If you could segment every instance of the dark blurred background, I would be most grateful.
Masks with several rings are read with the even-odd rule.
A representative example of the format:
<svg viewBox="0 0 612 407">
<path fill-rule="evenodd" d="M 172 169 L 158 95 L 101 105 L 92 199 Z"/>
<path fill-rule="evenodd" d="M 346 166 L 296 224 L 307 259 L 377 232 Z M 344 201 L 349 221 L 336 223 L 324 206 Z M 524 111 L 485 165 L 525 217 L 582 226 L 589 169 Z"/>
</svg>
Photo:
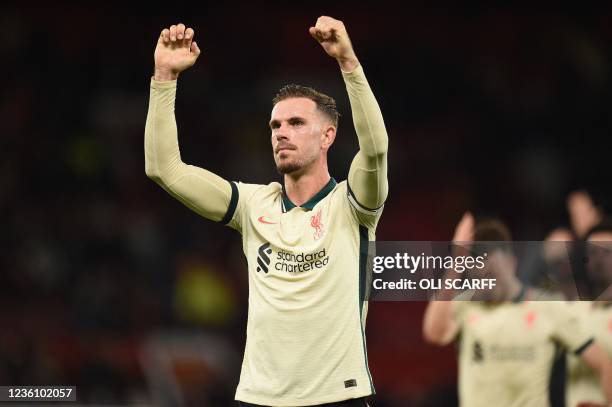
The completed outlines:
<svg viewBox="0 0 612 407">
<path fill-rule="evenodd" d="M 573 189 L 586 187 L 597 203 L 609 211 L 612 200 L 610 185 L 612 81 L 612 14 L 532 14 L 519 10 L 441 9 L 434 12 L 420 7 L 376 6 L 221 5 L 183 4 L 129 11 L 126 4 L 69 6 L 58 3 L 39 7 L 0 6 L 0 58 L 4 83 L 0 100 L 0 385 L 77 384 L 79 400 L 84 404 L 229 406 L 232 402 L 244 346 L 248 288 L 239 234 L 200 218 L 147 179 L 144 172 L 143 135 L 155 43 L 162 28 L 181 21 L 195 28 L 202 54 L 196 66 L 179 77 L 177 116 L 183 160 L 234 180 L 257 183 L 281 180 L 274 168 L 267 125 L 274 93 L 288 81 L 312 86 L 336 97 L 343 118 L 329 162 L 333 177 L 344 180 L 357 144 L 339 67 L 306 32 L 321 13 L 343 19 L 383 112 L 390 137 L 389 168 L 390 194 L 378 231 L 378 240 L 449 240 L 463 210 L 499 215 L 509 223 L 517 240 L 541 240 L 554 227 L 568 224 L 564 200 Z M 425 345 L 421 338 L 422 303 L 371 303 L 367 332 L 370 364 L 377 392 L 375 407 L 454 405 L 456 367 L 453 347 L 441 350 Z"/>
</svg>

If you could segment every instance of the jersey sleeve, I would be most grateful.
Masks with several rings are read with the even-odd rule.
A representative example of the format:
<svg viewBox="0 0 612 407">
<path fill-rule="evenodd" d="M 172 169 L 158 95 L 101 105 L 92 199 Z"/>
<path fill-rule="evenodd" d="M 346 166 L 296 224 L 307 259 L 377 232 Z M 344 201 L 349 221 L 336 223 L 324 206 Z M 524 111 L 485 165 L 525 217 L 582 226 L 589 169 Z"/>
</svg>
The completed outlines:
<svg viewBox="0 0 612 407">
<path fill-rule="evenodd" d="M 569 351 L 578 355 L 591 345 L 594 340 L 593 335 L 586 330 L 577 307 L 572 307 L 570 303 L 563 301 L 553 301 L 544 303 L 548 310 L 547 315 L 553 322 L 553 338 L 560 343 Z"/>
<path fill-rule="evenodd" d="M 264 187 L 264 185 L 238 182 L 231 182 L 232 188 L 232 194 L 231 203 L 225 216 L 223 223 L 243 234 L 244 226 L 248 220 L 249 212 L 252 205 L 252 201 L 253 197 L 258 190 Z"/>
<path fill-rule="evenodd" d="M 181 158 L 178 141 L 178 134 L 174 111 L 177 85 L 177 81 L 169 81 L 159 82 L 151 79 L 149 105 L 145 129 L 145 171 L 148 176 L 171 195 L 188 207 L 205 218 L 215 221 L 223 221 L 226 216 L 231 205 L 234 187 L 231 183 L 208 170 L 184 163 Z"/>
<path fill-rule="evenodd" d="M 369 209 L 362 206 L 358 203 L 350 189 L 350 187 L 347 183 L 347 198 L 352 211 L 359 224 L 364 226 L 370 229 L 375 229 L 381 216 L 383 211 L 384 205 L 378 208 L 374 209 Z"/>
<path fill-rule="evenodd" d="M 352 162 L 350 167 L 348 179 L 350 199 L 351 204 L 360 212 L 360 218 L 366 217 L 373 218 L 381 210 L 388 193 L 387 166 L 388 137 L 380 108 L 366 78 L 362 67 L 358 66 L 353 72 L 342 72 L 351 107 L 353 121 L 359 144 L 359 150 Z"/>
<path fill-rule="evenodd" d="M 341 185 L 344 189 L 342 191 L 346 204 L 351 215 L 352 220 L 358 224 L 365 227 L 369 230 L 375 230 L 382 214 L 384 205 L 374 211 L 363 207 L 356 201 L 347 182 L 342 181 Z"/>
</svg>

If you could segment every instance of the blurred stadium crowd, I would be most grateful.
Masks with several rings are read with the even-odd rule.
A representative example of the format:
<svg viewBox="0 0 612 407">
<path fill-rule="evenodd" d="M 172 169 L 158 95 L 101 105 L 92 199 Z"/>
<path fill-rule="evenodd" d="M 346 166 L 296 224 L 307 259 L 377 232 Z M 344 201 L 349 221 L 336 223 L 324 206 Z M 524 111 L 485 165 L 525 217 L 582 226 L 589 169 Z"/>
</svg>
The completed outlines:
<svg viewBox="0 0 612 407">
<path fill-rule="evenodd" d="M 423 10 L 344 8 L 309 9 L 289 6 L 264 11 L 253 5 L 235 8 L 187 9 L 163 14 L 110 11 L 101 6 L 0 7 L 0 23 L 7 34 L 0 45 L 5 84 L 0 101 L 0 225 L 0 384 L 75 384 L 82 403 L 231 406 L 244 344 L 248 290 L 240 237 L 228 229 L 203 220 L 163 192 L 144 174 L 143 135 L 154 46 L 161 27 L 172 22 L 190 20 L 203 53 L 197 65 L 179 79 L 177 112 L 183 161 L 204 167 L 233 180 L 262 183 L 281 179 L 274 170 L 267 127 L 272 95 L 288 81 L 312 86 L 336 97 L 342 116 L 338 137 L 330 155 L 330 171 L 336 179 L 344 179 L 357 146 L 340 72 L 308 35 L 307 28 L 322 12 L 343 19 L 382 109 L 390 137 L 389 169 L 390 195 L 376 236 L 380 240 L 449 240 L 460 214 L 468 208 L 479 214 L 496 214 L 508 222 L 516 240 L 543 240 L 552 229 L 569 224 L 564 204 L 569 191 L 585 187 L 605 212 L 611 213 L 610 167 L 612 115 L 612 16 L 570 17 L 558 15 L 521 16 L 511 11 L 433 14 Z M 371 303 L 367 332 L 370 365 L 377 390 L 376 407 L 456 404 L 456 365 L 453 347 L 440 350 L 424 343 L 420 333 L 424 303 Z"/>
</svg>

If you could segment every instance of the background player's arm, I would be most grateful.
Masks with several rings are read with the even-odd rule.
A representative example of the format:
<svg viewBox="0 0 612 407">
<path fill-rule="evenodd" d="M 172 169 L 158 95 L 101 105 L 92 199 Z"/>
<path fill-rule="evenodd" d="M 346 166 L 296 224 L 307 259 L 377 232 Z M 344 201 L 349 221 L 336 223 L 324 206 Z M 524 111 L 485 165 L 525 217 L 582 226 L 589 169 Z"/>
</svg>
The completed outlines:
<svg viewBox="0 0 612 407">
<path fill-rule="evenodd" d="M 349 97 L 355 129 L 357 134 L 360 148 L 350 167 L 348 182 L 355 199 L 359 204 L 367 209 L 375 209 L 381 207 L 388 194 L 387 164 L 388 138 L 380 108 L 372 92 L 355 53 L 344 24 L 340 21 L 323 15 L 317 21 L 315 26 L 310 28 L 309 32 L 321 45 L 328 54 L 337 60 L 341 68 Z"/>
<path fill-rule="evenodd" d="M 598 374 L 602 389 L 608 403 L 608 404 L 612 405 L 612 363 L 604 350 L 596 343 L 593 343 L 584 350 L 584 351 L 580 353 L 580 356 L 586 364 L 590 367 Z"/>
<path fill-rule="evenodd" d="M 172 195 L 187 206 L 206 218 L 216 221 L 222 220 L 226 215 L 232 196 L 232 185 L 227 181 L 204 169 L 185 164 L 181 159 L 178 142 L 178 134 L 174 110 L 178 74 L 193 65 L 200 54 L 200 50 L 194 39 L 194 30 L 179 23 L 161 31 L 155 51 L 155 72 L 151 84 L 149 106 L 145 130 L 145 169 L 147 176 L 156 182 Z"/>
<path fill-rule="evenodd" d="M 456 296 L 454 290 L 448 289 L 441 289 L 436 292 L 435 300 L 430 301 L 426 309 L 423 320 L 423 335 L 425 340 L 434 344 L 441 345 L 445 345 L 452 341 L 456 336 L 459 330 L 459 325 L 455 319 L 455 309 L 460 303 L 451 300 Z M 473 216 L 470 212 L 466 212 L 456 227 L 453 238 L 453 242 L 457 247 L 471 245 L 474 234 L 475 221 Z M 444 278 L 457 278 L 461 275 L 452 270 L 447 270 Z"/>
<path fill-rule="evenodd" d="M 438 300 L 430 301 L 426 309 L 423 320 L 423 336 L 426 341 L 441 346 L 446 345 L 454 339 L 459 329 L 458 325 L 454 319 L 453 314 L 453 303 L 450 298 L 447 300 Z"/>
<path fill-rule="evenodd" d="M 609 405 L 612 405 L 612 368 L 610 359 L 606 353 L 594 339 L 585 325 L 584 316 L 580 308 L 572 307 L 572 303 L 566 302 L 553 301 L 549 302 L 538 302 L 543 307 L 548 307 L 548 313 L 547 318 L 555 325 L 553 339 L 563 345 L 567 350 L 572 352 L 583 360 L 599 377 L 601 387 Z"/>
</svg>

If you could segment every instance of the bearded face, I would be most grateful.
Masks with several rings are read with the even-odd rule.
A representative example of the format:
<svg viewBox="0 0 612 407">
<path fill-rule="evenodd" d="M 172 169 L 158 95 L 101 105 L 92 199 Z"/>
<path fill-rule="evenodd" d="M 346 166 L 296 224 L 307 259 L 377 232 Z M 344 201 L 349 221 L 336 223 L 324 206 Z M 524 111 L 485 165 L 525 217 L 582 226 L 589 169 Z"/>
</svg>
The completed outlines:
<svg viewBox="0 0 612 407">
<path fill-rule="evenodd" d="M 274 158 L 277 169 L 281 174 L 289 174 L 305 170 L 319 161 L 331 144 L 326 136 L 327 125 L 324 115 L 318 110 L 315 102 L 307 98 L 300 97 L 286 99 L 279 102 L 273 108 L 270 121 L 271 137 Z"/>
</svg>

